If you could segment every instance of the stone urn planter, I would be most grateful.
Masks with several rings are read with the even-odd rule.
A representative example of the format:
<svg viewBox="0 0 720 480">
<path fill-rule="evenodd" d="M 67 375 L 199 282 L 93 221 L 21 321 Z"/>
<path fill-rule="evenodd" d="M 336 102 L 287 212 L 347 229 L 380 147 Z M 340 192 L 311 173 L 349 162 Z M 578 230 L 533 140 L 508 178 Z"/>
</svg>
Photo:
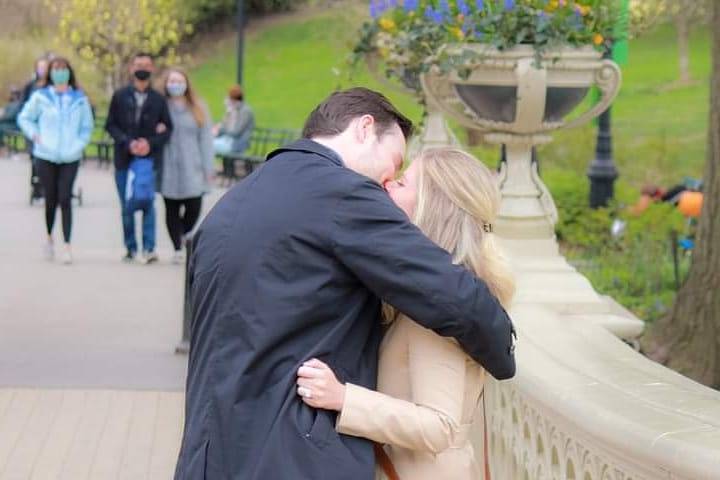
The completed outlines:
<svg viewBox="0 0 720 480">
<path fill-rule="evenodd" d="M 588 122 L 608 108 L 619 91 L 621 80 L 620 70 L 613 61 L 601 59 L 601 53 L 591 48 L 569 48 L 546 52 L 538 65 L 533 45 L 522 45 L 503 51 L 481 44 L 446 45 L 444 52 L 458 55 L 464 50 L 472 50 L 474 59 L 462 66 L 470 71 L 468 78 L 463 78 L 455 71 L 443 73 L 436 69 L 422 76 L 421 81 L 426 97 L 444 114 L 465 126 L 482 130 L 486 141 L 507 146 L 507 163 L 500 175 L 500 184 L 503 200 L 496 227 L 497 234 L 512 239 L 553 239 L 557 213 L 554 203 L 531 160 L 531 147 L 551 141 L 549 133 L 558 129 L 575 127 Z M 566 119 L 582 102 L 592 86 L 597 86 L 601 93 L 600 101 L 583 112 Z"/>
<path fill-rule="evenodd" d="M 413 137 L 408 144 L 406 155 L 410 160 L 424 148 L 444 146 L 460 146 L 460 143 L 448 125 L 441 109 L 426 97 L 422 88 L 420 78 L 413 76 L 409 76 L 401 81 L 395 82 L 388 79 L 384 72 L 381 58 L 376 54 L 366 54 L 365 62 L 371 75 L 380 83 L 389 89 L 415 97 L 419 103 L 424 103 L 426 114 L 420 132 Z"/>
</svg>

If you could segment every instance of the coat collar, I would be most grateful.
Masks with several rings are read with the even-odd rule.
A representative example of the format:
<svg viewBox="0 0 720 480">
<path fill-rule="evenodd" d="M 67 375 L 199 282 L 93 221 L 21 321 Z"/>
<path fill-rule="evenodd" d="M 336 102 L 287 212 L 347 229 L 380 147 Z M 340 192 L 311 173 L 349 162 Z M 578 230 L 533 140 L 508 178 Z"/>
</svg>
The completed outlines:
<svg viewBox="0 0 720 480">
<path fill-rule="evenodd" d="M 267 158 L 268 160 L 282 153 L 296 151 L 300 152 L 313 153 L 329 160 L 333 163 L 339 166 L 345 166 L 343 161 L 337 152 L 314 141 L 309 139 L 300 139 L 290 144 L 280 148 L 270 153 Z"/>
</svg>

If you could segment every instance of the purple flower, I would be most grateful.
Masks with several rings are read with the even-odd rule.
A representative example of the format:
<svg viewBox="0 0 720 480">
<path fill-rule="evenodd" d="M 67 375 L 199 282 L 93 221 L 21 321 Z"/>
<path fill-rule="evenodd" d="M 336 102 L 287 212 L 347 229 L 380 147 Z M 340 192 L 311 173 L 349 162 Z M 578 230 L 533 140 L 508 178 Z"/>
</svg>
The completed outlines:
<svg viewBox="0 0 720 480">
<path fill-rule="evenodd" d="M 404 0 L 403 3 L 403 7 L 406 12 L 409 12 L 417 10 L 419 6 L 419 0 Z"/>
<path fill-rule="evenodd" d="M 375 1 L 376 0 L 371 0 L 369 6 L 369 13 L 371 17 L 371 18 L 376 19 L 380 16 L 380 14 L 378 10 L 378 7 Z"/>
<path fill-rule="evenodd" d="M 511 10 L 515 8 L 515 0 L 505 0 L 504 2 L 504 6 L 505 10 Z"/>
<path fill-rule="evenodd" d="M 442 24 L 444 20 L 444 16 L 442 12 L 434 10 L 431 6 L 427 5 L 425 12 L 425 17 L 433 22 L 437 24 Z"/>
<path fill-rule="evenodd" d="M 397 0 L 387 0 L 387 5 L 389 8 L 393 8 L 397 7 Z"/>
<path fill-rule="evenodd" d="M 448 13 L 450 12 L 450 8 L 448 0 L 440 0 L 439 10 L 443 13 Z"/>
<path fill-rule="evenodd" d="M 470 14 L 470 9 L 465 0 L 457 0 L 457 6 L 459 13 L 466 17 Z"/>
<path fill-rule="evenodd" d="M 478 11 L 483 11 L 485 7 L 484 2 L 483 0 L 476 0 L 476 7 Z"/>
<path fill-rule="evenodd" d="M 387 10 L 387 6 L 385 0 L 371 0 L 370 5 L 370 14 L 372 18 L 378 18 Z"/>
</svg>

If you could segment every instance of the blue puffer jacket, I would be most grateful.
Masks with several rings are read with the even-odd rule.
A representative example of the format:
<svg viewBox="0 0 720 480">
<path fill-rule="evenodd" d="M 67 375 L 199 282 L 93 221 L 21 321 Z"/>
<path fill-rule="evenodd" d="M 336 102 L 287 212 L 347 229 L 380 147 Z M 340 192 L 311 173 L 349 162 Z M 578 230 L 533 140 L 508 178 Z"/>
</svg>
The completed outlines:
<svg viewBox="0 0 720 480">
<path fill-rule="evenodd" d="M 55 163 L 68 163 L 81 160 L 83 151 L 90 141 L 94 123 L 92 112 L 87 96 L 81 90 L 69 89 L 65 94 L 58 94 L 53 87 L 47 87 L 34 92 L 18 116 L 18 125 L 29 139 L 38 139 L 34 144 L 33 153 L 35 157 Z"/>
</svg>

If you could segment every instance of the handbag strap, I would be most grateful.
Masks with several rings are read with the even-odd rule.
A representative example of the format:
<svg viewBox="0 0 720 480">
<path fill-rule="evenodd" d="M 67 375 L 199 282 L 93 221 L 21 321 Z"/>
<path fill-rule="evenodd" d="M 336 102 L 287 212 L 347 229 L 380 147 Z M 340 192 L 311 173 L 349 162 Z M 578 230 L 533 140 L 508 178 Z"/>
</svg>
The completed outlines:
<svg viewBox="0 0 720 480">
<path fill-rule="evenodd" d="M 400 478 L 396 471 L 392 462 L 382 446 L 378 443 L 374 443 L 374 449 L 376 458 L 382 469 L 389 480 L 400 480 Z"/>
<path fill-rule="evenodd" d="M 481 394 L 482 398 L 483 410 L 483 429 L 484 471 L 484 480 L 491 480 L 491 475 L 489 461 L 489 447 L 488 443 L 487 420 L 486 416 L 485 393 L 484 387 Z"/>
</svg>

